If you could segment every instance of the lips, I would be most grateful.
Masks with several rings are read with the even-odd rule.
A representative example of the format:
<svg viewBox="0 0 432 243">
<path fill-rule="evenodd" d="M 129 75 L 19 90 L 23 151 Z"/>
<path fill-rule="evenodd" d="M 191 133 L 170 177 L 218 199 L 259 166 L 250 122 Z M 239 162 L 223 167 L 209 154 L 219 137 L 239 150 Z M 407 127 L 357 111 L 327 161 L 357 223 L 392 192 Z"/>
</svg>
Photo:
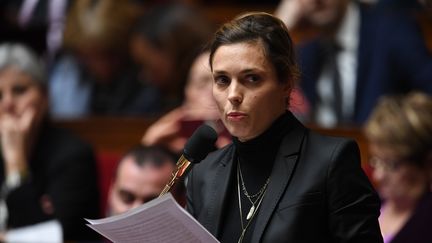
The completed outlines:
<svg viewBox="0 0 432 243">
<path fill-rule="evenodd" d="M 246 118 L 247 117 L 246 113 L 234 111 L 232 112 L 227 113 L 227 119 L 231 121 L 240 121 Z"/>
</svg>

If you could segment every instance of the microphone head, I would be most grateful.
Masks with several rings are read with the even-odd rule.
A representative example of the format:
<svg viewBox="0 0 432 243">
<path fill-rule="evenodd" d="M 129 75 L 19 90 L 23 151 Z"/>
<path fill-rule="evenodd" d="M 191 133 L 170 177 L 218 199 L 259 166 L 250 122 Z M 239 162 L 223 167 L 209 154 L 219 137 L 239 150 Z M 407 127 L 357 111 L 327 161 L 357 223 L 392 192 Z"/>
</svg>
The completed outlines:
<svg viewBox="0 0 432 243">
<path fill-rule="evenodd" d="M 217 134 L 215 130 L 211 127 L 205 124 L 203 124 L 194 131 L 194 132 L 187 142 L 184 148 L 183 154 L 186 159 L 192 163 L 198 163 L 206 157 L 209 153 L 215 149 L 214 145 L 217 139 Z"/>
</svg>

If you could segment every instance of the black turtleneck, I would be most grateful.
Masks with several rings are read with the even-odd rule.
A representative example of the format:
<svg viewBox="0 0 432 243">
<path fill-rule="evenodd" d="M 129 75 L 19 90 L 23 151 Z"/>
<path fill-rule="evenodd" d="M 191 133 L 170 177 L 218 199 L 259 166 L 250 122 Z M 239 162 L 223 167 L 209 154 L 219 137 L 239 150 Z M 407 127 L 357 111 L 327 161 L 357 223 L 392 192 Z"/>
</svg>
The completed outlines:
<svg viewBox="0 0 432 243">
<path fill-rule="evenodd" d="M 237 176 L 237 162 L 239 161 L 241 166 L 241 170 L 245 185 L 247 190 L 250 195 L 257 193 L 263 186 L 270 175 L 272 170 L 276 155 L 283 137 L 292 127 L 289 126 L 289 121 L 293 119 L 291 113 L 287 112 L 282 115 L 277 119 L 273 123 L 266 131 L 257 137 L 245 142 L 240 141 L 234 136 L 233 141 L 236 151 L 236 155 L 233 162 L 233 172 L 230 186 L 227 192 L 228 193 L 226 202 L 224 219 L 221 226 L 220 240 L 225 243 L 232 242 L 237 242 L 242 230 L 241 228 L 238 197 Z M 251 204 L 245 195 L 240 190 L 240 195 L 242 202 L 242 212 L 244 224 L 247 224 L 246 217 L 249 211 Z M 250 242 L 256 219 L 254 217 L 246 232 L 243 242 Z"/>
</svg>

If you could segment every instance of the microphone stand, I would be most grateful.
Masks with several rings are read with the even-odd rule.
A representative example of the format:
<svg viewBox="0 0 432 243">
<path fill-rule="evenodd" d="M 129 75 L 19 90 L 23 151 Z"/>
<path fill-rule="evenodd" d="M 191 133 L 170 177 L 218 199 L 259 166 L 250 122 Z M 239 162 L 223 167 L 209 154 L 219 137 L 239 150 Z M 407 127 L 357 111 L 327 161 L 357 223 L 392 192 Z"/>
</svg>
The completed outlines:
<svg viewBox="0 0 432 243">
<path fill-rule="evenodd" d="M 167 184 L 165 186 L 159 196 L 160 197 L 165 194 L 169 192 L 171 188 L 177 180 L 183 176 L 188 169 L 191 162 L 184 157 L 182 154 L 180 158 L 176 164 L 176 168 Z"/>
</svg>

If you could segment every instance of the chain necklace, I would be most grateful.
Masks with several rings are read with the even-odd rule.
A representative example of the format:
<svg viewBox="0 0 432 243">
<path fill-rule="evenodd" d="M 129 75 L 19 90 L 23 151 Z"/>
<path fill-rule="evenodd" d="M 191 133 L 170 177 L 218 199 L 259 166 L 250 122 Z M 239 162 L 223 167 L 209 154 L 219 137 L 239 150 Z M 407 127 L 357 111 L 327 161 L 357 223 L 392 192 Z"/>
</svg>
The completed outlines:
<svg viewBox="0 0 432 243">
<path fill-rule="evenodd" d="M 248 215 L 247 213 L 246 219 L 249 220 L 254 212 L 256 207 L 257 203 L 263 195 L 263 194 L 266 189 L 270 179 L 270 177 L 268 178 L 262 188 L 256 193 L 252 195 L 249 194 L 246 188 L 242 174 L 240 165 L 240 161 L 238 159 L 238 172 L 240 179 L 242 187 L 243 194 L 246 196 L 252 205 L 250 209 Z M 256 198 L 254 201 L 253 198 Z"/>
<path fill-rule="evenodd" d="M 267 187 L 270 178 L 268 178 L 263 186 L 259 191 L 259 192 L 253 195 L 249 195 L 249 194 L 246 189 L 241 171 L 239 159 L 237 165 L 237 187 L 239 207 L 241 225 L 242 229 L 242 231 L 238 241 L 238 243 L 242 242 L 245 235 L 247 229 L 252 221 L 252 220 L 259 208 L 264 197 Z M 252 205 L 246 217 L 247 223 L 245 227 L 243 220 L 242 207 L 242 205 L 240 193 L 240 182 L 242 185 L 242 189 L 243 193 L 248 199 L 251 203 Z M 257 197 L 253 202 L 252 198 Z"/>
</svg>

